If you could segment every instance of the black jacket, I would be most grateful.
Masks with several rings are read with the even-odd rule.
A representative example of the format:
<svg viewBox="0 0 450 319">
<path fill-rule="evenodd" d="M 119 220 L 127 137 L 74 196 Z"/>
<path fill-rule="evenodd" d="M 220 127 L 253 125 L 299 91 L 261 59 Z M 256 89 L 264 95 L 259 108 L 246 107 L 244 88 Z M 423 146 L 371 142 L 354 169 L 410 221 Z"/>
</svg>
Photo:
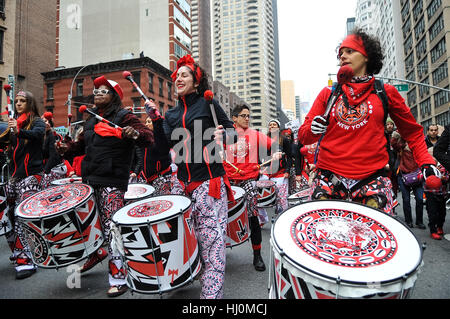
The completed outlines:
<svg viewBox="0 0 450 319">
<path fill-rule="evenodd" d="M 48 131 L 45 135 L 43 146 L 43 156 L 45 161 L 44 170 L 46 174 L 50 173 L 51 169 L 60 164 L 63 162 L 63 158 L 58 154 L 55 147 L 55 142 L 56 144 L 57 140 L 52 132 L 53 131 Z"/>
<path fill-rule="evenodd" d="M 180 98 L 176 106 L 165 113 L 164 129 L 167 139 L 175 152 L 176 156 L 175 164 L 178 164 L 178 178 L 185 183 L 202 181 L 226 175 L 223 166 L 222 161 L 217 151 L 219 150 L 214 139 L 214 132 L 215 126 L 210 108 L 210 103 L 197 93 L 193 93 L 185 97 Z M 214 107 L 219 125 L 223 125 L 226 130 L 234 130 L 233 123 L 227 116 L 217 101 L 213 100 Z"/>
<path fill-rule="evenodd" d="M 170 151 L 170 146 L 165 135 L 163 125 L 164 121 L 161 117 L 160 119 L 153 121 L 153 131 L 155 139 L 155 143 L 144 148 L 143 151 L 143 173 L 146 179 L 149 179 L 154 176 L 162 173 L 168 170 L 171 172 L 169 168 L 172 162 Z"/>
<path fill-rule="evenodd" d="M 23 129 L 19 129 L 17 136 L 12 136 L 11 147 L 11 155 L 12 159 L 10 163 L 10 171 L 13 177 L 22 179 L 32 175 L 43 173 L 43 150 L 42 150 L 46 124 L 40 117 L 35 117 L 29 130 Z"/>
<path fill-rule="evenodd" d="M 443 133 L 434 146 L 433 151 L 433 155 L 437 160 L 446 170 L 450 172 L 450 125 L 446 125 Z"/>
</svg>

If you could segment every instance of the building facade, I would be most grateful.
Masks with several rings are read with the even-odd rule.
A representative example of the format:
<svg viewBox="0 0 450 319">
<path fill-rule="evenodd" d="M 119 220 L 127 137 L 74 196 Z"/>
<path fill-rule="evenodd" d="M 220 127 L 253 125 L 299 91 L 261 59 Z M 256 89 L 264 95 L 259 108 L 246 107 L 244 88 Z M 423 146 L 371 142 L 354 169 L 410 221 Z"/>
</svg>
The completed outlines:
<svg viewBox="0 0 450 319">
<path fill-rule="evenodd" d="M 407 80 L 428 84 L 441 88 L 449 89 L 449 77 L 450 39 L 450 0 L 400 0 L 403 41 L 405 60 L 405 72 Z M 407 102 L 416 119 L 426 129 L 431 124 L 445 125 L 450 124 L 449 99 L 449 92 L 419 85 L 409 85 L 407 97 Z"/>
<path fill-rule="evenodd" d="M 119 83 L 124 93 L 123 106 L 132 110 L 143 122 L 146 118 L 143 107 L 144 102 L 137 90 L 131 84 L 128 80 L 123 77 L 123 72 L 127 71 L 131 72 L 135 81 L 139 86 L 147 97 L 154 100 L 159 109 L 160 113 L 164 115 L 166 111 L 175 105 L 174 88 L 171 77 L 171 71 L 146 56 L 142 58 L 122 60 L 96 64 L 87 66 L 83 69 L 79 67 L 59 69 L 53 71 L 41 73 L 45 83 L 44 90 L 45 110 L 53 112 L 54 118 L 55 126 L 67 126 L 68 122 L 68 106 L 69 92 L 72 92 L 71 106 L 72 122 L 76 122 L 83 119 L 83 115 L 78 112 L 78 108 L 84 104 L 92 107 L 93 99 L 94 79 L 102 75 L 109 79 Z"/>
<path fill-rule="evenodd" d="M 191 54 L 192 45 L 191 32 L 191 0 L 98 0 L 94 1 L 84 0 L 59 0 L 58 51 L 57 66 L 69 68 L 79 66 L 126 59 L 132 59 L 144 56 L 149 57 L 168 69 L 173 70 L 179 58 L 187 54 Z"/>
<path fill-rule="evenodd" d="M 1 88 L 0 99 L 1 112 L 6 111 L 6 102 L 7 100 L 6 93 L 3 88 L 5 84 L 8 84 L 8 77 L 14 75 L 15 43 L 15 22 L 16 8 L 15 1 L 10 0 L 8 1 L 0 1 L 0 84 Z M 8 119 L 6 115 L 0 117 L 4 120 Z"/>
<path fill-rule="evenodd" d="M 251 125 L 256 128 L 266 127 L 269 120 L 277 117 L 277 91 L 275 57 L 275 32 L 274 27 L 273 0 L 213 0 L 213 27 L 214 41 L 213 45 L 214 59 L 214 79 L 228 87 L 250 105 L 252 116 Z"/>
</svg>

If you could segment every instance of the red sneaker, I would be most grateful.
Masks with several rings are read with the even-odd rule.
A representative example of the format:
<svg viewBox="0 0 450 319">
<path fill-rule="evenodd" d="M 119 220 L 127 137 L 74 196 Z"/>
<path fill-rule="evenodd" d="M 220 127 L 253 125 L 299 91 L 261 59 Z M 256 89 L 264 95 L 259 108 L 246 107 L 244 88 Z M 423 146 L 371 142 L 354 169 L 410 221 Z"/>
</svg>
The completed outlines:
<svg viewBox="0 0 450 319">
<path fill-rule="evenodd" d="M 443 234 L 444 236 L 444 232 L 443 229 L 438 227 L 437 230 L 437 234 L 442 236 Z"/>
<path fill-rule="evenodd" d="M 101 248 L 94 253 L 89 256 L 87 260 L 82 267 L 81 266 L 78 272 L 83 273 L 91 269 L 96 265 L 105 259 L 108 255 L 107 251 L 105 249 Z"/>
<path fill-rule="evenodd" d="M 431 238 L 436 240 L 440 240 L 443 238 L 437 233 L 432 233 L 431 236 Z"/>
</svg>

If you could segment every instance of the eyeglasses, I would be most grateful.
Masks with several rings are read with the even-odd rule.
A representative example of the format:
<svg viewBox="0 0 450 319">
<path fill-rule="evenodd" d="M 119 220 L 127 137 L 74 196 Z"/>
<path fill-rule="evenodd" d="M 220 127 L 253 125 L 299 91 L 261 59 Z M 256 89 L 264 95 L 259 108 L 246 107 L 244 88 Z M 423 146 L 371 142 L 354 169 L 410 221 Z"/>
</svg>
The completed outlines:
<svg viewBox="0 0 450 319">
<path fill-rule="evenodd" d="M 238 116 L 244 119 L 250 119 L 250 115 L 248 114 L 242 114 L 238 115 Z"/>
<path fill-rule="evenodd" d="M 98 95 L 100 94 L 105 95 L 109 93 L 109 90 L 105 89 L 94 89 L 93 92 L 94 95 Z"/>
</svg>

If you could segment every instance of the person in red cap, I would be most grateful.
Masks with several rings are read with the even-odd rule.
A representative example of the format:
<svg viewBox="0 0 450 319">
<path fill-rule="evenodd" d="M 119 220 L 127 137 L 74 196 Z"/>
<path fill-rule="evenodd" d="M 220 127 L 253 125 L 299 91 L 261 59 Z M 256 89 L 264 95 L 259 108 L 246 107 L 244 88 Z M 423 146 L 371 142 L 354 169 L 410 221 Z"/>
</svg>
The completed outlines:
<svg viewBox="0 0 450 319">
<path fill-rule="evenodd" d="M 129 173 L 134 145 L 145 146 L 154 142 L 153 133 L 133 114 L 122 106 L 123 91 L 118 83 L 101 76 L 94 80 L 94 102 L 95 106 L 91 111 L 99 115 L 108 121 L 115 124 L 120 128 L 115 128 L 93 116 L 89 116 L 84 124 L 84 128 L 77 140 L 57 145 L 59 152 L 65 156 L 78 156 L 85 155 L 81 164 L 82 182 L 91 185 L 94 189 L 97 206 L 99 209 L 105 238 L 108 244 L 108 252 L 101 248 L 89 257 L 85 263 L 80 269 L 80 273 L 84 273 L 109 256 L 109 281 L 110 287 L 106 294 L 111 297 L 119 296 L 127 291 L 126 278 L 126 271 L 120 255 L 111 245 L 111 236 L 112 216 L 116 211 L 124 206 L 124 195 L 128 187 Z"/>
<path fill-rule="evenodd" d="M 233 125 L 222 108 L 216 100 L 208 102 L 204 94 L 210 90 L 206 74 L 190 55 L 186 55 L 177 62 L 177 68 L 172 75 L 178 96 L 178 102 L 175 107 L 166 112 L 163 127 L 169 143 L 175 152 L 175 162 L 178 166 L 177 179 L 171 194 L 182 194 L 191 197 L 193 201 L 193 212 L 195 229 L 197 234 L 201 253 L 203 268 L 200 278 L 201 284 L 200 299 L 218 299 L 223 298 L 224 288 L 226 256 L 226 236 L 228 209 L 228 200 L 233 199 L 233 194 L 220 157 L 218 145 L 222 143 L 222 129 L 233 129 Z M 218 126 L 216 126 L 213 111 L 217 117 Z"/>
<path fill-rule="evenodd" d="M 299 131 L 298 141 L 306 146 L 318 141 L 318 148 L 315 158 L 317 170 L 313 185 L 312 199 L 350 199 L 378 209 L 391 215 L 393 206 L 392 185 L 384 169 L 389 159 L 387 150 L 388 142 L 384 132 L 385 121 L 388 115 L 393 120 L 402 136 L 408 143 L 413 153 L 415 161 L 419 164 L 426 178 L 439 173 L 434 164 L 434 160 L 427 151 L 422 126 L 418 124 L 404 100 L 395 88 L 389 84 L 380 85 L 387 95 L 387 104 L 383 102 L 375 90 L 376 81 L 374 75 L 380 72 L 383 65 L 383 53 L 379 40 L 369 35 L 360 29 L 357 29 L 343 41 L 338 52 L 338 57 L 341 68 L 351 68 L 353 75 L 349 82 L 339 84 L 337 92 L 338 96 L 328 116 L 324 116 L 333 90 L 328 87 L 324 88 L 319 94 Z"/>
<path fill-rule="evenodd" d="M 28 91 L 19 91 L 15 98 L 14 105 L 15 117 L 8 120 L 8 128 L 2 138 L 6 139 L 9 145 L 9 152 L 10 164 L 9 171 L 11 175 L 6 188 L 7 198 L 12 224 L 12 231 L 5 235 L 13 254 L 11 258 L 14 262 L 16 273 L 16 279 L 24 279 L 34 274 L 37 268 L 32 259 L 30 248 L 25 238 L 23 230 L 14 213 L 16 207 L 24 200 L 35 193 L 39 192 L 42 188 L 42 181 L 44 173 L 43 158 L 43 152 L 42 148 L 45 134 L 45 124 L 40 117 L 36 101 L 32 93 Z"/>
</svg>

